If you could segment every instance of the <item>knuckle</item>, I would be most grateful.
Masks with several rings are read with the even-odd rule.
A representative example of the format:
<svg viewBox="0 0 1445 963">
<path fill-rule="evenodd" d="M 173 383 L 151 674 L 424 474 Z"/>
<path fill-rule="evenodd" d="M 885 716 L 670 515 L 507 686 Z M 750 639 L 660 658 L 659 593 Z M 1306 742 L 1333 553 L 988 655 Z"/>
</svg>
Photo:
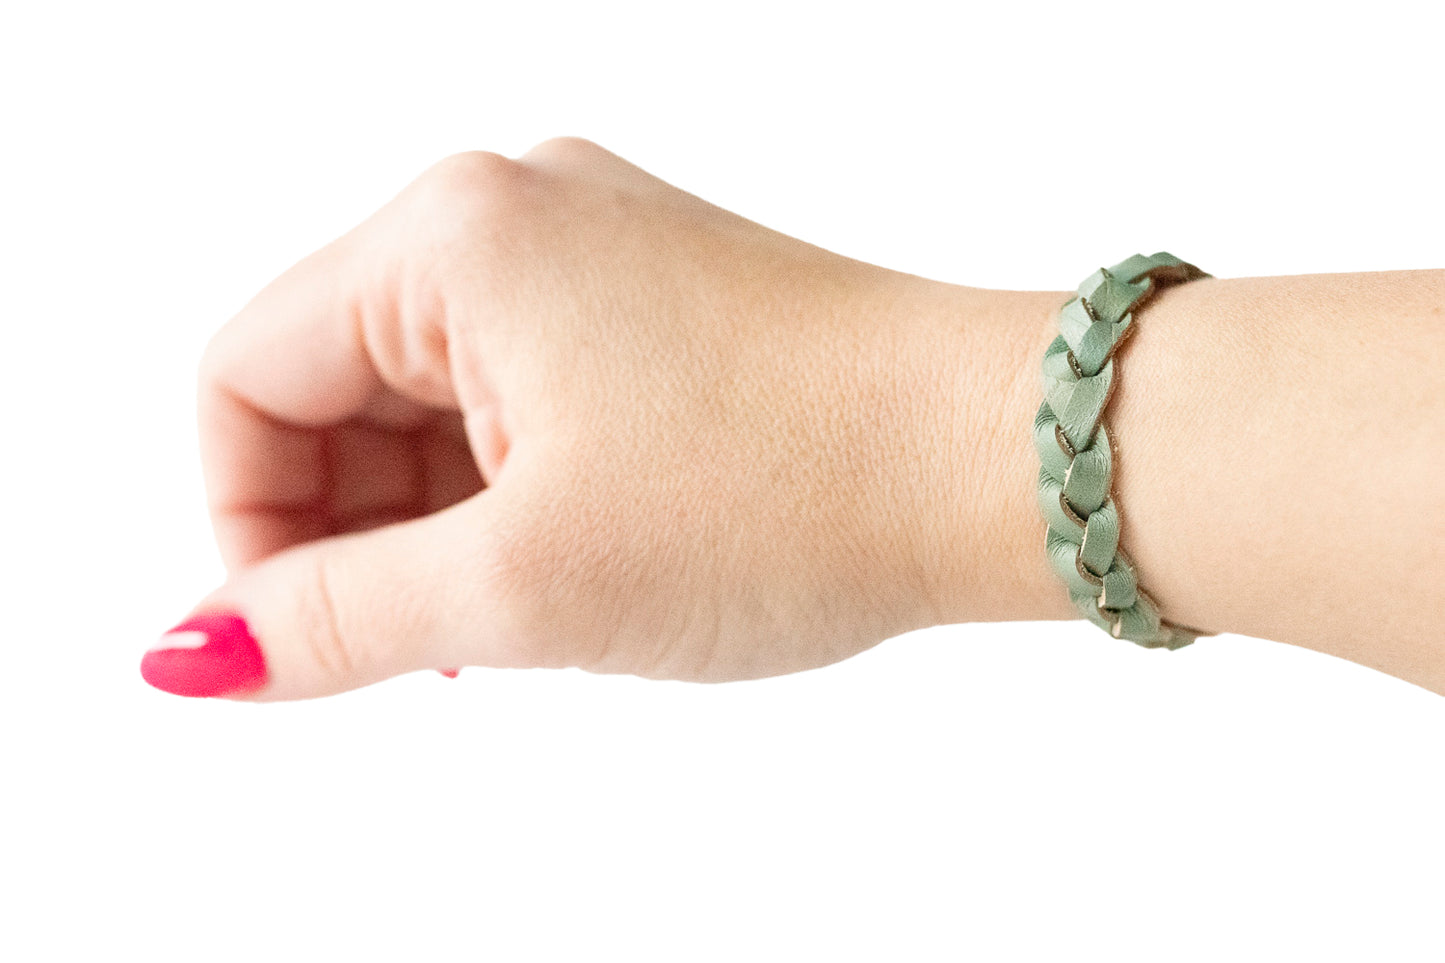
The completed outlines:
<svg viewBox="0 0 1445 963">
<path fill-rule="evenodd" d="M 310 562 L 310 579 L 312 591 L 305 594 L 300 622 L 310 643 L 311 654 L 320 670 L 328 677 L 341 681 L 349 680 L 355 677 L 359 667 L 357 653 L 341 623 L 336 592 L 337 577 L 331 557 L 326 553 L 317 553 Z"/>
<path fill-rule="evenodd" d="M 219 390 L 227 381 L 230 370 L 236 366 L 238 356 L 244 358 L 244 352 L 237 352 L 237 321 L 233 319 L 212 332 L 204 343 L 195 371 L 198 386 L 204 389 Z"/>
<path fill-rule="evenodd" d="M 468 234 L 510 222 L 509 214 L 522 209 L 521 205 L 534 194 L 534 179 L 526 166 L 515 160 L 494 152 L 476 150 L 451 154 L 426 170 L 415 183 L 422 214 L 428 221 L 443 228 Z"/>
<path fill-rule="evenodd" d="M 204 345 L 195 369 L 195 376 L 197 385 L 203 392 L 218 383 L 223 353 L 219 343 L 219 330 L 211 335 Z"/>
<path fill-rule="evenodd" d="M 565 135 L 548 138 L 536 144 L 523 155 L 523 159 L 529 161 L 540 161 L 544 163 L 582 163 L 594 161 L 600 157 L 609 153 L 598 144 L 586 138 L 573 135 Z"/>
<path fill-rule="evenodd" d="M 522 167 L 517 161 L 495 152 L 480 150 L 468 150 L 448 155 L 431 166 L 422 176 L 425 181 L 442 195 L 467 195 L 492 191 L 506 187 L 516 176 Z"/>
<path fill-rule="evenodd" d="M 591 579 L 579 578 L 579 574 L 596 569 L 596 551 L 589 548 L 589 540 L 571 515 L 549 513 L 492 525 L 488 535 L 476 543 L 479 589 L 490 601 L 496 620 L 497 657 L 508 665 L 546 668 L 587 667 L 595 662 L 601 640 Z"/>
<path fill-rule="evenodd" d="M 556 638 L 556 629 L 566 608 L 558 597 L 557 573 L 545 565 L 545 553 L 534 540 L 525 536 L 519 527 L 505 526 L 496 529 L 480 543 L 479 588 L 491 602 L 501 619 L 495 639 L 499 659 L 511 667 L 561 667 L 566 661 Z"/>
</svg>

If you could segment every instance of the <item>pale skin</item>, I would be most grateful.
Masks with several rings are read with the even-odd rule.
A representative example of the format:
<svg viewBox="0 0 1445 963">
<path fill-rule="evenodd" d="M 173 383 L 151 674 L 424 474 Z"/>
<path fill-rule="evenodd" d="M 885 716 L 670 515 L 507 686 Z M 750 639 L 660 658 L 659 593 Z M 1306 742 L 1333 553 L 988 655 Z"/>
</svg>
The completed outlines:
<svg viewBox="0 0 1445 963">
<path fill-rule="evenodd" d="M 1030 426 L 1041 397 L 1038 366 L 1069 290 L 1022 292 L 952 285 L 856 261 L 767 229 L 671 186 L 588 140 L 557 137 L 516 158 L 476 150 L 439 161 L 369 219 L 278 277 L 215 334 L 200 365 L 200 446 L 214 529 L 228 579 L 196 607 L 241 610 L 265 653 L 266 684 L 233 698 L 262 701 L 331 695 L 414 670 L 464 666 L 554 667 L 710 682 L 766 677 L 831 664 L 909 630 L 955 622 L 1079 619 L 1045 557 Z M 1120 452 L 1114 475 L 1125 548 L 1167 619 L 1213 632 L 1238 632 L 1334 654 L 1445 694 L 1445 512 L 1436 489 L 1445 473 L 1445 270 L 1201 280 L 1162 289 L 1144 308 L 1119 357 L 1120 382 L 1105 416 Z"/>
</svg>

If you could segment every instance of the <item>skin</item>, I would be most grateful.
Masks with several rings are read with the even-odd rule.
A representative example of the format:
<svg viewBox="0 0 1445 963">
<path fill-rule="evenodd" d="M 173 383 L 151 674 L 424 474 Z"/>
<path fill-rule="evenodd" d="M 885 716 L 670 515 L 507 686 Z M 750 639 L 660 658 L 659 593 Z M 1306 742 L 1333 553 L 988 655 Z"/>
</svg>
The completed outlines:
<svg viewBox="0 0 1445 963">
<path fill-rule="evenodd" d="M 338 693 L 412 670 L 461 666 L 554 667 L 708 682 L 766 677 L 830 664 L 908 630 L 957 621 L 1078 618 L 1044 556 L 1030 427 L 1041 396 L 1037 368 L 1068 290 L 1019 293 L 946 284 L 852 260 L 767 229 L 667 184 L 590 141 L 557 137 L 514 159 L 478 150 L 436 163 L 372 217 L 275 279 L 211 339 L 199 371 L 200 444 L 210 509 L 228 580 L 196 607 L 240 610 L 263 648 L 270 678 L 244 700 L 296 699 Z M 1120 384 L 1105 416 L 1121 452 L 1114 479 L 1126 549 L 1167 618 L 1211 631 L 1240 632 L 1327 651 L 1445 693 L 1445 519 L 1433 487 L 1444 472 L 1445 271 L 1205 280 L 1159 291 L 1120 354 Z"/>
</svg>

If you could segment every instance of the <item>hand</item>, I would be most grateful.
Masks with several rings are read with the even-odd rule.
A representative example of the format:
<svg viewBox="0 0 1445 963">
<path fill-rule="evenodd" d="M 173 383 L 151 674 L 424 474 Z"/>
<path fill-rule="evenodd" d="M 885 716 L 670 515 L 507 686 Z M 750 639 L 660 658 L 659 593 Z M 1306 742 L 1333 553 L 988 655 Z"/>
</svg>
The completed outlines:
<svg viewBox="0 0 1445 963">
<path fill-rule="evenodd" d="M 587 140 L 560 137 L 514 160 L 488 152 L 461 153 L 436 164 L 366 222 L 285 272 L 216 334 L 202 358 L 199 401 L 201 451 L 214 529 L 229 578 L 191 614 L 236 613 L 182 625 L 208 634 L 171 635 L 146 657 L 146 678 L 174 692 L 265 700 L 327 695 L 416 669 L 460 666 L 563 667 L 705 682 L 755 678 L 828 665 L 894 635 L 941 621 L 939 559 L 960 547 L 959 516 L 939 493 L 988 473 L 952 473 L 941 457 L 961 433 L 947 400 L 931 394 L 945 378 L 927 325 L 944 285 L 850 260 L 767 229 L 674 188 Z M 1004 365 L 1024 369 L 1044 342 L 1032 337 Z M 1029 380 L 1022 411 L 1037 403 Z"/>
</svg>

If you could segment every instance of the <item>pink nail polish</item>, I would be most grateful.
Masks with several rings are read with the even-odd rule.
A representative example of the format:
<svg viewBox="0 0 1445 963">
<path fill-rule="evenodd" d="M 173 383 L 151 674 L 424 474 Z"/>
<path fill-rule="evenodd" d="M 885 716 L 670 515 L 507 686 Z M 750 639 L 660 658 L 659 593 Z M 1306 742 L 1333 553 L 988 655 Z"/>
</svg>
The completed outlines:
<svg viewBox="0 0 1445 963">
<path fill-rule="evenodd" d="M 450 679 L 455 679 L 459 676 L 460 668 L 453 668 L 451 669 L 441 669 L 437 670 L 443 675 Z"/>
<path fill-rule="evenodd" d="M 258 688 L 266 681 L 267 669 L 260 649 L 241 615 L 227 611 L 210 611 L 193 616 L 170 629 L 141 659 L 141 673 L 146 682 L 161 690 L 182 696 L 207 697 L 226 695 Z"/>
</svg>

